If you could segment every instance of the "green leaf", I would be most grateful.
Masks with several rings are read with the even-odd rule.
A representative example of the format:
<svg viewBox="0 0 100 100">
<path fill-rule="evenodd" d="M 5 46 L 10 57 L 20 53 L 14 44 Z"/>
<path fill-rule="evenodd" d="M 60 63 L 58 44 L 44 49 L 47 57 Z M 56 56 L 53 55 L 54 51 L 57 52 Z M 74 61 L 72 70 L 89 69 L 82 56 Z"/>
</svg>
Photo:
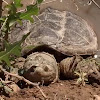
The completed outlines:
<svg viewBox="0 0 100 100">
<path fill-rule="evenodd" d="M 42 0 L 37 0 L 38 4 L 42 3 L 44 1 Z"/>
<path fill-rule="evenodd" d="M 1 21 L 4 22 L 5 20 L 5 18 L 1 17 L 0 19 L 0 23 Z"/>
<path fill-rule="evenodd" d="M 4 61 L 4 63 L 5 61 L 7 65 L 10 66 L 10 60 L 9 60 L 11 55 L 20 56 L 21 54 L 21 44 L 26 38 L 29 34 L 28 32 L 28 34 L 23 36 L 22 40 L 20 40 L 20 41 L 13 44 L 12 44 L 5 42 L 5 51 L 1 51 L 0 54 L 0 62 Z"/>
<path fill-rule="evenodd" d="M 18 22 L 16 21 L 20 22 L 21 21 L 19 17 L 21 13 L 18 13 L 14 14 L 10 14 L 8 17 L 8 21 L 7 22 L 9 23 L 9 27 L 10 27 L 16 23 L 14 22 Z"/>
<path fill-rule="evenodd" d="M 32 17 L 31 18 L 30 13 L 29 13 L 25 12 L 27 13 L 22 13 L 20 17 L 20 19 L 29 20 L 31 22 L 33 22 L 34 21 Z"/>
<path fill-rule="evenodd" d="M 8 4 L 9 11 L 8 9 L 8 14 L 11 15 L 12 15 L 16 14 L 17 10 L 16 6 L 12 3 L 9 5 Z"/>
<path fill-rule="evenodd" d="M 14 0 L 14 6 L 15 4 L 16 8 L 19 8 L 23 6 L 23 4 L 21 4 L 21 0 Z"/>
<path fill-rule="evenodd" d="M 33 22 L 33 18 L 30 16 L 34 15 L 38 15 L 39 10 L 37 6 L 38 5 L 31 5 L 27 6 L 27 11 L 23 13 L 20 14 L 20 19 L 29 20 L 32 22 Z"/>
</svg>

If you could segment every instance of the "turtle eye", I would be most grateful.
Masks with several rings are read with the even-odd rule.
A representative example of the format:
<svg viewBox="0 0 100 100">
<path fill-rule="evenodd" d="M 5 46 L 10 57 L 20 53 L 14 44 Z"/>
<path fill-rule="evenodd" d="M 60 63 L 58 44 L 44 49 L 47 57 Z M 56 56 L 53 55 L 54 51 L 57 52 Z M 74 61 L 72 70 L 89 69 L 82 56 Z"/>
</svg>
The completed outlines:
<svg viewBox="0 0 100 100">
<path fill-rule="evenodd" d="M 34 72 L 37 66 L 32 66 L 30 69 L 31 72 Z"/>
</svg>

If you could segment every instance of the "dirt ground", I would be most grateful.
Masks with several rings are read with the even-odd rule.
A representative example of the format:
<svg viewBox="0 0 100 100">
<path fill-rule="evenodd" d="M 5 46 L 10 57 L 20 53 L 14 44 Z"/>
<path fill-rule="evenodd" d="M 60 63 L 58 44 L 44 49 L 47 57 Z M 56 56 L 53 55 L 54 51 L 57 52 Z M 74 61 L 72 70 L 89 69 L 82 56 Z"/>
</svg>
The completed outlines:
<svg viewBox="0 0 100 100">
<path fill-rule="evenodd" d="M 79 86 L 75 84 L 74 85 L 75 81 L 69 80 L 71 81 L 65 80 L 62 81 L 60 81 L 57 83 L 51 84 L 47 86 L 41 86 L 41 88 L 48 98 L 49 99 L 45 99 L 37 88 L 33 88 L 29 89 L 27 88 L 23 89 L 19 92 L 16 94 L 11 95 L 10 97 L 6 97 L 5 100 L 98 100 L 94 98 L 94 95 L 96 95 L 100 96 L 100 85 L 94 84 L 96 85 L 91 85 L 87 84 L 84 86 Z"/>
</svg>

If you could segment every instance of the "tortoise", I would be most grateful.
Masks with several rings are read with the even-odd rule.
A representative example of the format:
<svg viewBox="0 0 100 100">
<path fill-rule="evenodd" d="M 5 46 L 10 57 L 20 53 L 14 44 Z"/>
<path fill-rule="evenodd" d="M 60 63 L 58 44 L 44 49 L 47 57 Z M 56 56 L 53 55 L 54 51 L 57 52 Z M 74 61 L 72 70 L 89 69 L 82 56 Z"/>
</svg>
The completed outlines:
<svg viewBox="0 0 100 100">
<path fill-rule="evenodd" d="M 34 23 L 30 23 L 29 21 L 24 20 L 22 26 L 18 24 L 16 24 L 14 28 L 12 30 L 10 36 L 9 34 L 9 39 L 11 43 L 18 41 L 22 38 L 22 36 L 29 32 L 30 32 L 30 34 L 22 45 L 23 49 L 22 51 L 22 55 L 25 55 L 28 51 L 29 53 L 30 49 L 26 49 L 27 46 L 35 46 L 35 47 L 40 45 L 43 46 L 48 46 L 48 47 L 60 52 L 65 55 L 73 56 L 74 55 L 94 55 L 97 50 L 98 45 L 97 42 L 97 38 L 95 33 L 89 24 L 83 19 L 77 15 L 68 11 L 59 11 L 51 8 L 47 8 L 42 13 L 37 16 L 34 16 Z M 40 58 L 42 57 L 44 60 L 48 60 L 44 58 L 47 56 L 47 55 L 52 57 L 50 58 L 55 60 L 55 58 L 51 55 L 47 53 L 41 52 L 43 53 L 35 53 L 28 56 L 25 63 L 24 67 L 28 69 L 25 76 L 26 77 L 29 79 L 29 70 L 33 68 L 32 67 L 36 69 L 37 65 L 32 64 L 34 62 L 35 56 L 37 59 L 37 56 L 42 55 Z M 57 75 L 56 76 L 58 76 L 58 69 L 56 61 L 53 62 L 56 63 L 53 65 L 54 69 L 57 67 L 55 72 L 56 72 Z M 51 59 L 51 64 L 53 61 Z M 31 59 L 32 57 L 33 55 L 33 59 Z M 37 62 L 40 63 L 40 61 Z M 32 81 L 31 78 L 30 80 Z M 53 78 L 52 81 L 54 80 Z M 52 75 L 54 75 L 53 73 Z M 57 77 L 56 78 L 57 81 Z M 50 64 L 50 61 L 49 62 Z M 31 62 L 31 65 L 30 63 Z M 50 70 L 49 71 L 50 73 Z"/>
</svg>

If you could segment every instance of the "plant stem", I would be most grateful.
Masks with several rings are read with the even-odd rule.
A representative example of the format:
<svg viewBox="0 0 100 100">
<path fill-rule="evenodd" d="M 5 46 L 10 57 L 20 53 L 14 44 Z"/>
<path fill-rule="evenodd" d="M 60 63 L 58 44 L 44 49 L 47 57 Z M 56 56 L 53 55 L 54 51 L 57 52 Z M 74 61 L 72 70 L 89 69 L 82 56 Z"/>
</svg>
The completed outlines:
<svg viewBox="0 0 100 100">
<path fill-rule="evenodd" d="M 8 17 L 7 17 L 4 22 L 0 30 L 1 32 L 3 30 L 4 26 L 5 26 L 8 19 Z"/>
<path fill-rule="evenodd" d="M 100 7 L 96 1 L 94 0 L 91 1 L 100 9 Z"/>
<path fill-rule="evenodd" d="M 4 3 L 8 5 L 8 2 L 4 0 L 2 0 Z"/>
</svg>

